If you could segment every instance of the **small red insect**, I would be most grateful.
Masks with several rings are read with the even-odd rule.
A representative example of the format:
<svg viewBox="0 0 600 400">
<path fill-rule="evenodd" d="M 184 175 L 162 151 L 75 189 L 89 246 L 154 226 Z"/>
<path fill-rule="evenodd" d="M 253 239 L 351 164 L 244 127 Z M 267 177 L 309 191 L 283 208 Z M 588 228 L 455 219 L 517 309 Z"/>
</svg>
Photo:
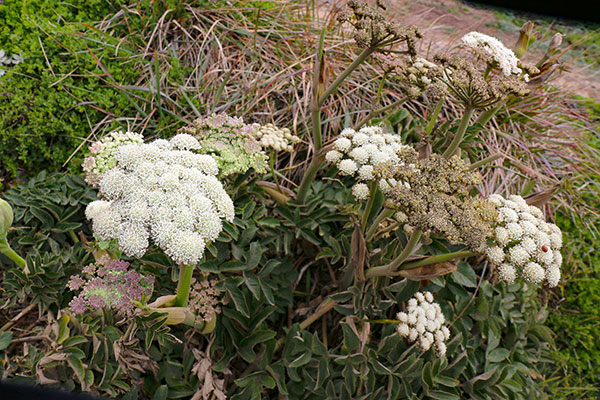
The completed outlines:
<svg viewBox="0 0 600 400">
<path fill-rule="evenodd" d="M 543 252 L 548 252 L 549 249 L 548 246 L 544 245 L 545 246 L 541 246 L 543 247 L 541 248 Z"/>
</svg>

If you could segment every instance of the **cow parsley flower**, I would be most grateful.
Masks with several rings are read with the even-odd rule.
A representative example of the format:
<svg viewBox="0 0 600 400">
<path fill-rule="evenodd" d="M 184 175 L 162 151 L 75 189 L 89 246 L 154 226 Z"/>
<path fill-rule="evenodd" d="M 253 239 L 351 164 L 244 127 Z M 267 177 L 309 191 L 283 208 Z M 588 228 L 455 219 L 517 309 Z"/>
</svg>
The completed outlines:
<svg viewBox="0 0 600 400">
<path fill-rule="evenodd" d="M 505 76 L 509 76 L 512 74 L 519 74 L 523 71 L 517 66 L 519 61 L 513 51 L 504 46 L 504 44 L 499 40 L 493 37 L 474 31 L 463 36 L 462 39 L 463 44 L 470 48 L 483 52 L 490 56 L 498 65 Z"/>
<path fill-rule="evenodd" d="M 556 286 L 560 279 L 560 268 L 562 261 L 560 250 L 562 246 L 562 235 L 560 230 L 555 224 L 545 222 L 542 211 L 537 207 L 528 205 L 522 197 L 513 195 L 506 199 L 499 195 L 495 194 L 488 197 L 488 201 L 498 207 L 498 216 L 492 239 L 493 244 L 489 245 L 486 251 L 489 262 L 497 266 L 499 279 L 508 283 L 513 283 L 519 276 L 529 283 L 538 284 L 546 282 L 550 287 Z"/>
<path fill-rule="evenodd" d="M 328 152 L 325 157 L 326 161 L 337 166 L 341 175 L 352 176 L 357 176 L 358 180 L 365 183 L 377 180 L 382 191 L 387 190 L 389 185 L 387 181 L 383 180 L 379 182 L 375 173 L 375 167 L 381 163 L 401 164 L 402 154 L 412 147 L 402 144 L 400 136 L 384 133 L 381 127 L 375 126 L 366 126 L 357 131 L 347 127 L 333 143 L 333 149 Z M 368 199 L 369 194 L 361 189 L 353 190 L 356 199 L 360 201 Z"/>
<path fill-rule="evenodd" d="M 398 312 L 397 319 L 401 322 L 397 325 L 396 330 L 400 336 L 407 338 L 411 342 L 417 342 L 420 348 L 424 351 L 429 350 L 434 345 L 437 357 L 443 357 L 446 352 L 446 348 L 445 341 L 449 339 L 450 335 L 450 331 L 445 325 L 445 318 L 439 305 L 434 300 L 433 295 L 429 292 L 417 292 L 412 299 L 408 300 L 407 312 Z"/>
<path fill-rule="evenodd" d="M 90 203 L 86 210 L 86 216 L 91 219 L 94 233 L 102 240 L 116 240 L 120 249 L 128 256 L 140 257 L 146 252 L 151 240 L 177 263 L 187 265 L 196 264 L 202 256 L 206 245 L 217 238 L 222 229 L 222 219 L 232 222 L 234 215 L 233 202 L 215 176 L 218 172 L 217 164 L 211 156 L 198 154 L 191 151 L 199 148 L 198 140 L 187 134 L 178 134 L 167 142 L 161 140 L 146 144 L 129 144 L 119 147 L 114 154 L 116 165 L 101 176 L 99 189 L 102 200 Z"/>
<path fill-rule="evenodd" d="M 256 133 L 256 137 L 259 141 L 260 145 L 265 149 L 270 148 L 276 151 L 282 151 L 293 152 L 293 145 L 298 143 L 302 140 L 298 136 L 292 135 L 288 128 L 280 128 L 270 123 L 261 127 Z"/>
</svg>

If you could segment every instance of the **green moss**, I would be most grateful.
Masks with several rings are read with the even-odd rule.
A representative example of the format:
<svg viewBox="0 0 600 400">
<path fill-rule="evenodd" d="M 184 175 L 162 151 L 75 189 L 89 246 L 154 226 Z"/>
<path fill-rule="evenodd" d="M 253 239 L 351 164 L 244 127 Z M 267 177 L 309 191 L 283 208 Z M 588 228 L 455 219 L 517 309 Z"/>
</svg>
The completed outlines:
<svg viewBox="0 0 600 400">
<path fill-rule="evenodd" d="M 111 80 L 106 73 L 118 84 L 135 82 L 138 75 L 135 63 L 127 60 L 128 56 L 126 42 L 118 52 L 114 48 L 120 32 L 116 29 L 112 33 L 117 37 L 111 37 L 93 28 L 93 24 L 119 9 L 121 1 L 95 0 L 66 2 L 21 0 L 7 0 L 0 7 L 0 48 L 11 54 L 23 53 L 24 61 L 20 64 L 7 68 L 7 72 L 0 80 L 0 93 L 3 98 L 0 102 L 0 175 L 14 176 L 19 170 L 30 176 L 42 169 L 59 170 L 78 147 L 90 134 L 92 127 L 108 115 L 118 110 L 119 116 L 132 112 L 132 106 L 124 94 L 110 85 Z M 71 169 L 79 168 L 80 152 L 69 165 Z M 101 68 L 96 60 L 100 61 L 105 69 Z"/>
</svg>

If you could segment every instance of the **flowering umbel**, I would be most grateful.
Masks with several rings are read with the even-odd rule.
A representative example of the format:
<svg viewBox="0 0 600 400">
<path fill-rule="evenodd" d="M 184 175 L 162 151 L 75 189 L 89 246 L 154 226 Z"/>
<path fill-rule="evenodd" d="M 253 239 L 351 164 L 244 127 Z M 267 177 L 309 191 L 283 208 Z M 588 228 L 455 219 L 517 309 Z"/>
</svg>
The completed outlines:
<svg viewBox="0 0 600 400">
<path fill-rule="evenodd" d="M 147 249 L 150 239 L 178 264 L 187 265 L 196 264 L 204 253 L 205 245 L 218 237 L 222 229 L 222 219 L 232 221 L 234 217 L 234 204 L 216 176 L 219 170 L 212 156 L 195 153 L 200 147 L 198 140 L 188 134 L 178 134 L 169 141 L 160 139 L 148 144 L 128 144 L 119 147 L 115 153 L 116 166 L 105 173 L 99 183 L 100 194 L 103 199 L 89 204 L 86 210 L 86 216 L 93 221 L 93 230 L 100 240 L 117 240 L 119 248 L 128 256 L 141 257 Z"/>
<path fill-rule="evenodd" d="M 81 291 L 69 304 L 70 309 L 76 314 L 81 314 L 87 310 L 109 309 L 121 314 L 131 314 L 135 308 L 135 303 L 142 301 L 150 296 L 153 290 L 154 276 L 145 276 L 130 268 L 130 264 L 126 261 L 116 260 L 105 256 L 98 261 L 83 268 L 82 272 L 83 276 L 78 274 L 71 276 L 67 287 L 72 291 Z"/>
<path fill-rule="evenodd" d="M 489 261 L 496 266 L 500 280 L 512 284 L 516 278 L 521 277 L 529 283 L 538 284 L 545 282 L 551 287 L 556 286 L 561 278 L 560 267 L 562 263 L 562 256 L 560 252 L 562 245 L 562 235 L 560 230 L 555 224 L 545 222 L 542 211 L 537 207 L 528 205 L 522 197 L 515 195 L 510 196 L 506 199 L 498 194 L 489 196 L 489 201 L 498 206 L 498 217 L 491 243 L 487 249 L 486 254 Z"/>
</svg>

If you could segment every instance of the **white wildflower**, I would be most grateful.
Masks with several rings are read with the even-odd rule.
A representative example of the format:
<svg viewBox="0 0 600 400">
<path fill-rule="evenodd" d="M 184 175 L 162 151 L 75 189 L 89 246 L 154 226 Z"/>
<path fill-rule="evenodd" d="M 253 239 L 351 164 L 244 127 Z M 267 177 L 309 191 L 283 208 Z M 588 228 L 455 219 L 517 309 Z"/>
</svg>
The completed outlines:
<svg viewBox="0 0 600 400">
<path fill-rule="evenodd" d="M 338 167 L 340 171 L 343 175 L 350 175 L 354 174 L 357 170 L 358 168 L 356 164 L 353 160 L 349 159 L 344 159 L 339 163 Z"/>
<path fill-rule="evenodd" d="M 369 188 L 366 184 L 362 183 L 358 183 L 352 186 L 352 193 L 356 200 L 361 201 L 366 200 L 369 198 L 369 194 L 370 194 Z"/>
<path fill-rule="evenodd" d="M 505 76 L 509 76 L 512 74 L 519 74 L 523 71 L 517 67 L 519 61 L 513 51 L 509 49 L 499 40 L 493 37 L 474 31 L 463 36 L 462 41 L 467 47 L 486 52 L 497 64 Z"/>
</svg>

